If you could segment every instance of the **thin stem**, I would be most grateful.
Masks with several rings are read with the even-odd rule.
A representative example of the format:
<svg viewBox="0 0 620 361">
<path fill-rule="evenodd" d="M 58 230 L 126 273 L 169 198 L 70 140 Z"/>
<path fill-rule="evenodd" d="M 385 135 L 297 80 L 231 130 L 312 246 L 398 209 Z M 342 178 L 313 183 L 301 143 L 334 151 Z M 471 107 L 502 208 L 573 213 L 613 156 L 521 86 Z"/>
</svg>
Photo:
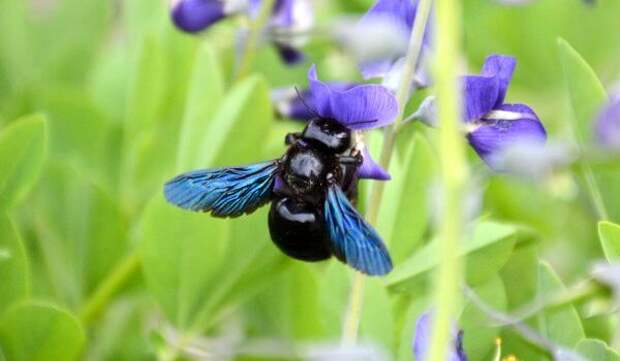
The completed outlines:
<svg viewBox="0 0 620 361">
<path fill-rule="evenodd" d="M 128 256 L 113 269 L 87 300 L 79 311 L 79 315 L 84 325 L 88 325 L 105 307 L 113 295 L 126 284 L 131 278 L 140 268 L 140 257 L 134 252 Z"/>
<path fill-rule="evenodd" d="M 416 68 L 419 62 L 426 27 L 432 4 L 432 0 L 421 0 L 418 5 L 417 11 L 400 82 L 396 95 L 399 106 L 399 112 L 392 126 L 385 129 L 383 143 L 379 163 L 384 169 L 389 169 L 398 129 L 403 119 L 406 104 L 408 100 Z M 363 293 L 365 276 L 359 273 L 355 273 L 349 299 L 349 308 L 344 322 L 342 339 L 343 343 L 354 344 L 357 338 L 362 307 Z M 371 225 L 375 225 L 377 221 L 385 184 L 384 182 L 373 182 L 369 194 L 369 200 L 366 213 L 366 219 Z"/>
<path fill-rule="evenodd" d="M 581 166 L 581 170 L 585 179 L 587 188 L 589 192 L 590 197 L 592 201 L 599 220 L 609 220 L 609 218 L 603 198 L 593 173 L 591 168 L 587 163 Z"/>
<path fill-rule="evenodd" d="M 245 77 L 248 73 L 254 60 L 256 53 L 256 49 L 260 40 L 261 32 L 269 20 L 275 1 L 276 0 L 262 0 L 259 13 L 255 20 L 250 23 L 249 31 L 245 40 L 242 52 L 234 78 L 235 80 L 239 80 Z"/>
<path fill-rule="evenodd" d="M 460 295 L 459 289 L 461 269 L 458 256 L 461 236 L 465 233 L 463 214 L 463 195 L 468 174 L 465 153 L 464 140 L 460 131 L 460 111 L 459 88 L 456 70 L 458 66 L 461 19 L 461 5 L 459 0 L 438 0 L 436 8 L 437 22 L 437 53 L 435 72 L 439 127 L 439 144 L 441 179 L 442 208 L 439 232 L 438 257 L 441 261 L 438 267 L 436 289 L 434 300 L 435 308 L 434 320 L 429 357 L 430 361 L 446 361 L 446 353 L 450 338 L 450 332 Z"/>
<path fill-rule="evenodd" d="M 588 299 L 598 294 L 601 290 L 601 288 L 598 284 L 591 280 L 586 280 L 588 281 L 581 282 L 563 291 L 544 299 L 538 300 L 526 305 L 511 313 L 511 319 L 517 321 L 522 321 L 534 316 L 540 311 L 558 308 Z M 503 326 L 506 324 L 498 324 L 494 326 Z"/>
<path fill-rule="evenodd" d="M 465 296 L 481 311 L 489 318 L 495 322 L 509 325 L 522 337 L 530 343 L 551 354 L 555 354 L 555 346 L 550 341 L 528 326 L 520 321 L 512 318 L 511 316 L 496 310 L 484 302 L 475 292 L 475 291 L 467 286 L 464 286 L 464 292 Z"/>
<path fill-rule="evenodd" d="M 351 292 L 350 302 L 343 331 L 342 345 L 351 345 L 356 344 L 359 327 L 359 323 L 363 301 L 364 281 L 365 277 L 361 272 L 356 272 L 354 276 Z"/>
</svg>

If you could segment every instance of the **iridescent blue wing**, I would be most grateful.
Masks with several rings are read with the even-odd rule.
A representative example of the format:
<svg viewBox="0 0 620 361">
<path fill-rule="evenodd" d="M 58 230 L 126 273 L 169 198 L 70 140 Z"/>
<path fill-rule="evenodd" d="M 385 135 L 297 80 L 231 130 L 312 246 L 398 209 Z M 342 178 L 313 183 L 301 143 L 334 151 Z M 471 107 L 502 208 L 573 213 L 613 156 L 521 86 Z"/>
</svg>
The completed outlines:
<svg viewBox="0 0 620 361">
<path fill-rule="evenodd" d="M 279 161 L 270 161 L 239 167 L 208 169 L 192 171 L 180 175 L 165 184 L 164 191 L 165 197 L 169 202 L 182 208 L 194 211 L 210 212 L 215 217 L 236 217 L 246 213 L 250 213 L 270 200 L 271 192 L 279 166 Z"/>
<path fill-rule="evenodd" d="M 337 258 L 363 273 L 370 275 L 384 275 L 392 270 L 392 261 L 386 248 L 376 231 L 363 218 L 351 204 L 339 186 L 333 185 L 328 188 L 324 209 L 326 225 L 331 242 L 332 250 Z"/>
</svg>

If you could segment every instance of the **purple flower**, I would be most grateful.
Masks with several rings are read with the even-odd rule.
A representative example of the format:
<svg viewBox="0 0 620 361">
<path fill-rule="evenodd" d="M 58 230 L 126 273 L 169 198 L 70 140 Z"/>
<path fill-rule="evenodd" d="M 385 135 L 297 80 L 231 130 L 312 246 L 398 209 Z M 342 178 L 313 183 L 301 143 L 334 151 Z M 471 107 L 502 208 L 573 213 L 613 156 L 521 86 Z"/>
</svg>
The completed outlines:
<svg viewBox="0 0 620 361">
<path fill-rule="evenodd" d="M 350 129 L 355 130 L 371 129 L 387 126 L 393 122 L 398 112 L 398 103 L 394 95 L 386 88 L 380 85 L 372 84 L 355 85 L 349 84 L 331 84 L 319 81 L 316 68 L 313 64 L 308 73 L 309 91 L 310 96 L 307 103 L 319 117 L 333 120 Z M 365 146 L 362 150 L 363 163 L 358 170 L 358 177 L 381 180 L 390 180 L 389 174 L 375 162 L 371 158 Z"/>
<path fill-rule="evenodd" d="M 360 27 L 371 26 L 382 23 L 389 24 L 397 29 L 399 33 L 402 33 L 405 39 L 409 38 L 416 16 L 418 4 L 418 0 L 378 0 L 375 4 L 364 16 L 360 21 Z M 381 77 L 388 77 L 395 72 L 399 74 L 403 64 L 402 58 L 404 54 L 388 58 L 375 60 L 360 64 L 360 69 L 365 79 Z M 428 46 L 430 42 L 429 32 L 427 27 L 424 39 L 423 46 Z M 417 77 L 424 82 L 426 81 L 426 76 L 418 71 Z"/>
<path fill-rule="evenodd" d="M 352 130 L 359 130 L 383 127 L 393 123 L 398 112 L 398 103 L 394 95 L 386 88 L 380 85 L 372 84 L 357 85 L 345 90 L 320 81 L 317 75 L 316 66 L 312 65 L 308 73 L 309 90 L 312 95 L 310 103 L 320 117 L 333 120 Z"/>
<path fill-rule="evenodd" d="M 432 332 L 431 328 L 432 324 L 432 312 L 426 312 L 419 317 L 416 323 L 416 328 L 413 343 L 413 352 L 417 361 L 425 361 L 427 357 L 430 348 Z M 447 361 L 467 361 L 468 359 L 463 348 L 463 331 L 454 329 L 452 333 L 452 345 L 448 353 Z"/>
<path fill-rule="evenodd" d="M 268 35 L 281 58 L 286 64 L 295 64 L 304 60 L 304 54 L 298 49 L 307 42 L 308 33 L 314 25 L 314 15 L 312 7 L 309 0 L 276 0 L 272 12 L 267 28 Z M 261 0 L 250 0 L 249 7 L 249 13 L 252 18 L 257 17 L 260 10 Z"/>
<path fill-rule="evenodd" d="M 492 168 L 496 170 L 501 170 L 496 158 L 496 154 L 501 154 L 504 150 L 518 142 L 527 142 L 533 145 L 544 146 L 547 137 L 545 129 L 534 111 L 525 104 L 505 104 L 504 100 L 516 63 L 514 58 L 501 55 L 491 55 L 486 59 L 480 75 L 463 76 L 464 118 L 467 124 L 467 137 L 470 144 L 481 158 Z"/>
<path fill-rule="evenodd" d="M 323 82 L 319 80 L 314 64 L 308 72 L 309 87 L 297 94 L 294 89 L 280 89 L 272 93 L 272 99 L 275 104 L 278 113 L 289 118 L 306 121 L 318 117 L 329 119 L 339 123 L 352 130 L 359 130 L 375 128 L 386 126 L 393 122 L 398 112 L 398 104 L 394 95 L 386 88 L 380 85 L 331 82 Z M 366 147 L 361 148 L 363 162 L 358 171 L 357 177 L 367 179 L 390 180 L 390 175 L 372 159 Z"/>
<path fill-rule="evenodd" d="M 620 151 L 620 96 L 617 96 L 608 103 L 603 109 L 599 115 L 595 125 L 596 135 L 600 144 L 605 148 L 611 150 L 616 151 Z"/>
<path fill-rule="evenodd" d="M 386 181 L 391 179 L 390 174 L 377 163 L 373 160 L 366 146 L 362 147 L 362 155 L 363 161 L 361 165 L 357 171 L 357 177 L 364 179 L 370 179 Z"/>
<path fill-rule="evenodd" d="M 193 33 L 201 31 L 207 28 L 218 21 L 224 18 L 228 15 L 226 11 L 224 2 L 219 0 L 180 0 L 173 6 L 171 14 L 172 19 L 175 25 L 180 29 L 187 32 Z"/>
<path fill-rule="evenodd" d="M 309 88 L 301 89 L 298 94 L 296 89 L 292 87 L 286 87 L 273 90 L 271 95 L 272 101 L 276 108 L 277 113 L 281 116 L 295 120 L 308 121 L 318 116 L 311 106 L 313 99 L 313 94 Z M 327 82 L 328 86 L 339 91 L 345 91 L 359 85 L 355 83 L 331 82 Z"/>
<path fill-rule="evenodd" d="M 307 0 L 276 0 L 268 23 L 265 32 L 275 47 L 281 58 L 288 64 L 298 63 L 304 59 L 304 54 L 297 49 L 307 41 L 307 34 L 313 25 L 314 19 L 312 9 Z M 205 30 L 212 25 L 228 16 L 244 12 L 254 19 L 260 11 L 261 0 L 251 0 L 245 6 L 241 6 L 239 1 L 227 0 L 180 0 L 172 8 L 171 16 L 174 23 L 178 28 L 186 32 L 193 33 Z"/>
</svg>

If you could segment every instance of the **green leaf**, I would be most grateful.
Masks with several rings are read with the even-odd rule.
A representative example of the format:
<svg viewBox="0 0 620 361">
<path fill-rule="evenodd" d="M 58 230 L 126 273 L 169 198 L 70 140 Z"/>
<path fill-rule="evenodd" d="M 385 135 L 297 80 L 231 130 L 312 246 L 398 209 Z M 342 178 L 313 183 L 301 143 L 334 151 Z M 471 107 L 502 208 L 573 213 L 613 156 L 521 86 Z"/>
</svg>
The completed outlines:
<svg viewBox="0 0 620 361">
<path fill-rule="evenodd" d="M 21 118 L 2 130 L 0 134 L 0 208 L 9 208 L 23 199 L 37 180 L 46 155 L 46 119 L 41 115 L 34 115 Z"/>
<path fill-rule="evenodd" d="M 44 174 L 45 181 L 38 185 L 33 209 L 24 210 L 25 215 L 33 220 L 45 276 L 50 282 L 56 296 L 72 307 L 78 307 L 81 303 L 128 252 L 128 222 L 117 199 L 91 179 L 83 175 L 80 170 L 63 162 L 58 161 L 49 165 Z"/>
<path fill-rule="evenodd" d="M 574 114 L 576 125 L 575 127 L 577 139 L 582 142 L 586 142 L 590 140 L 592 126 L 595 117 L 607 99 L 607 95 L 603 86 L 594 71 L 580 55 L 569 43 L 562 39 L 558 39 L 558 43 L 562 67 L 570 101 Z"/>
<path fill-rule="evenodd" d="M 387 290 L 381 283 L 379 279 L 369 279 L 365 282 L 364 289 L 364 306 L 362 310 L 360 325 L 360 333 L 363 339 L 371 340 L 376 343 L 378 343 L 386 349 L 391 348 L 395 343 L 395 332 L 396 322 L 392 308 L 392 303 Z"/>
<path fill-rule="evenodd" d="M 570 304 L 556 308 L 542 311 L 537 317 L 538 327 L 543 335 L 552 341 L 564 346 L 575 347 L 585 336 L 584 329 L 578 314 L 574 306 Z M 546 299 L 566 289 L 558 276 L 548 263 L 541 262 L 538 268 L 539 278 L 537 299 Z"/>
<path fill-rule="evenodd" d="M 475 254 L 476 260 L 485 261 L 484 253 L 488 252 L 491 254 L 501 254 L 505 262 L 505 251 L 499 252 L 493 248 L 498 243 L 506 243 L 508 248 L 513 248 L 515 240 L 516 228 L 511 225 L 487 221 L 479 221 L 470 237 L 463 237 L 463 243 L 460 251 L 460 255 L 467 255 L 468 259 L 470 255 Z M 438 265 L 439 261 L 437 251 L 438 243 L 435 239 L 398 266 L 387 276 L 386 281 L 387 286 L 396 291 L 410 290 L 419 285 L 420 281 L 425 281 L 428 272 Z M 486 260 L 491 262 L 485 265 L 476 265 L 479 272 L 489 272 L 491 268 L 496 270 L 492 273 L 485 276 L 490 277 L 497 269 L 498 265 L 495 260 Z M 474 275 L 473 278 L 483 279 L 484 277 Z M 476 254 L 473 252 L 482 252 Z"/>
<path fill-rule="evenodd" d="M 92 361 L 121 360 L 149 360 L 154 358 L 154 352 L 143 327 L 144 323 L 149 321 L 152 316 L 152 301 L 141 291 L 140 293 L 116 298 L 109 304 L 100 322 L 90 330 L 88 349 L 82 359 Z"/>
<path fill-rule="evenodd" d="M 165 58 L 161 42 L 156 38 L 151 36 L 145 38 L 139 50 L 132 77 L 130 81 L 126 120 L 126 133 L 127 141 L 133 141 L 138 134 L 150 128 L 157 120 L 161 118 L 161 108 L 165 92 Z"/>
<path fill-rule="evenodd" d="M 606 258 L 609 262 L 617 261 L 620 257 L 620 225 L 615 224 L 607 221 L 602 221 L 598 223 L 598 230 L 599 238 L 604 254 Z"/>
<path fill-rule="evenodd" d="M 273 117 L 273 110 L 271 104 L 268 85 L 262 77 L 252 76 L 233 87 L 224 99 L 213 119 L 209 124 L 204 134 L 196 164 L 203 166 L 230 166 L 242 163 L 262 161 L 255 157 L 260 153 L 264 139 L 268 136 Z"/>
<path fill-rule="evenodd" d="M 15 302 L 24 298 L 28 295 L 30 281 L 29 277 L 28 260 L 26 252 L 21 240 L 14 226 L 10 220 L 6 215 L 0 215 L 0 281 L 0 314 L 10 305 Z"/>
<path fill-rule="evenodd" d="M 0 344 L 7 358 L 12 361 L 71 361 L 77 359 L 85 343 L 85 334 L 78 320 L 71 313 L 49 304 L 33 302 L 19 304 L 7 311 L 0 320 Z"/>
<path fill-rule="evenodd" d="M 501 329 L 493 325 L 486 314 L 475 305 L 470 302 L 465 305 L 460 317 L 459 324 L 464 332 L 464 347 L 469 355 L 488 355 L 495 346 L 494 341 L 499 334 Z M 499 276 L 496 274 L 485 283 L 473 288 L 476 294 L 488 305 L 494 309 L 502 312 L 506 310 L 507 304 L 507 299 L 504 284 Z"/>
<path fill-rule="evenodd" d="M 538 284 L 538 271 L 537 273 L 538 263 L 537 244 L 534 242 L 519 242 L 515 248 L 505 266 L 501 269 L 500 274 L 505 285 L 508 302 L 508 309 L 512 310 L 529 302 L 536 296 Z"/>
<path fill-rule="evenodd" d="M 187 329 L 195 319 L 200 308 L 213 293 L 218 283 L 216 277 L 226 263 L 226 251 L 229 241 L 229 223 L 225 220 L 214 218 L 204 214 L 184 211 L 166 203 L 162 196 L 158 195 L 146 208 L 142 222 L 142 227 L 140 248 L 143 261 L 143 269 L 149 290 L 159 303 L 167 316 L 173 323 L 181 328 Z"/>
<path fill-rule="evenodd" d="M 292 336 L 297 340 L 316 340 L 321 338 L 324 332 L 323 325 L 319 322 L 321 313 L 320 313 L 319 290 L 320 280 L 317 273 L 310 265 L 299 262 L 289 268 L 286 273 L 290 273 L 288 289 L 289 293 L 285 299 L 288 304 L 288 308 L 289 316 L 293 324 L 293 331 Z"/>
<path fill-rule="evenodd" d="M 31 55 L 31 39 L 32 33 L 27 20 L 28 16 L 28 4 L 20 1 L 2 1 L 0 4 L 0 72 L 5 74 L 11 84 L 23 84 L 28 81 L 30 76 L 33 71 L 33 63 Z M 3 74 L 0 74 L 1 79 Z"/>
<path fill-rule="evenodd" d="M 428 192 L 432 178 L 435 174 L 436 161 L 429 143 L 423 136 L 417 133 L 412 142 L 409 138 L 406 150 L 403 154 L 396 153 L 390 169 L 392 179 L 385 190 L 378 222 L 377 229 L 387 243 L 392 257 L 396 264 L 410 256 L 414 248 L 418 245 L 427 229 L 429 222 Z"/>
<path fill-rule="evenodd" d="M 209 43 L 203 43 L 196 57 L 188 93 L 178 148 L 177 171 L 184 171 L 205 165 L 198 163 L 196 159 L 200 156 L 200 151 L 210 123 L 224 94 L 224 81 L 217 57 Z"/>
<path fill-rule="evenodd" d="M 586 357 L 592 361 L 620 361 L 620 353 L 611 348 L 602 341 L 595 339 L 583 339 L 577 344 L 576 351 L 580 354 Z"/>
</svg>

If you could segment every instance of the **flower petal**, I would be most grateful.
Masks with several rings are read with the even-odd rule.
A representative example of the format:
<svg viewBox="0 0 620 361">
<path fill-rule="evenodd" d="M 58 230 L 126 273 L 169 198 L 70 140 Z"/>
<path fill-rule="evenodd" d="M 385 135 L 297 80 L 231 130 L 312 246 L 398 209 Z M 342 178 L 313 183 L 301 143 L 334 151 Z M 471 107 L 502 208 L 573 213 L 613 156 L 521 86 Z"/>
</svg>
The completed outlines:
<svg viewBox="0 0 620 361">
<path fill-rule="evenodd" d="M 309 87 L 312 94 L 312 102 L 318 114 L 322 117 L 332 119 L 349 128 L 357 130 L 383 127 L 393 122 L 398 112 L 398 104 L 394 95 L 386 88 L 380 85 L 369 84 L 356 86 L 344 91 L 333 88 L 318 79 L 314 64 L 308 72 Z"/>
<path fill-rule="evenodd" d="M 378 0 L 361 19 L 357 25 L 361 28 L 375 28 L 380 27 L 383 23 L 388 24 L 393 27 L 395 32 L 403 35 L 403 39 L 408 39 L 410 35 L 417 12 L 418 1 L 386 0 Z M 400 56 L 393 56 L 385 59 L 375 59 L 363 62 L 358 66 L 365 80 L 378 77 L 383 77 L 390 72 L 391 68 L 398 60 Z M 428 44 L 429 38 L 427 29 L 424 39 L 424 45 Z"/>
<path fill-rule="evenodd" d="M 431 329 L 433 320 L 432 319 L 432 312 L 426 312 L 417 319 L 413 345 L 413 352 L 417 361 L 425 361 L 429 351 L 431 343 L 432 330 Z M 447 361 L 467 361 L 468 359 L 463 348 L 463 332 L 458 330 L 455 328 L 452 333 L 453 341 L 452 347 L 448 351 Z"/>
<path fill-rule="evenodd" d="M 371 155 L 368 151 L 367 146 L 362 149 L 363 164 L 357 169 L 357 177 L 363 179 L 386 180 L 390 180 L 391 178 L 390 174 L 372 159 Z"/>
<path fill-rule="evenodd" d="M 501 171 L 498 161 L 495 157 L 510 147 L 518 143 L 522 142 L 534 145 L 544 146 L 547 138 L 545 129 L 533 110 L 527 106 L 522 104 L 504 104 L 496 110 L 490 113 L 484 118 L 475 124 L 472 130 L 468 132 L 467 138 L 470 144 L 481 158 L 493 169 Z"/>
<path fill-rule="evenodd" d="M 273 8 L 272 15 L 270 21 L 270 25 L 274 26 L 285 27 L 290 27 L 295 24 L 294 11 L 295 0 L 276 0 Z"/>
<path fill-rule="evenodd" d="M 225 17 L 224 6 L 223 2 L 216 0 L 180 0 L 175 6 L 172 11 L 171 16 L 173 21 L 178 28 L 184 31 L 193 33 L 201 31 Z"/>
<path fill-rule="evenodd" d="M 502 55 L 490 55 L 485 61 L 480 75 L 463 76 L 464 112 L 464 116 L 466 121 L 478 120 L 491 110 L 502 105 L 517 61 L 513 57 Z"/>
<path fill-rule="evenodd" d="M 601 145 L 610 150 L 620 150 L 620 96 L 618 96 L 609 103 L 601 112 L 596 122 L 596 135 Z"/>
<path fill-rule="evenodd" d="M 463 82 L 463 91 L 464 117 L 465 121 L 473 121 L 481 118 L 487 113 L 491 111 L 494 107 L 498 98 L 499 92 L 499 84 L 498 79 L 492 76 L 465 76 L 462 78 Z"/>
<path fill-rule="evenodd" d="M 497 77 L 499 84 L 499 91 L 495 106 L 500 106 L 504 101 L 506 93 L 516 66 L 516 59 L 510 56 L 494 54 L 487 57 L 482 69 L 482 75 Z"/>
<path fill-rule="evenodd" d="M 313 100 L 313 95 L 309 88 L 303 89 L 298 93 L 294 87 L 289 87 L 285 88 L 280 88 L 272 90 L 271 100 L 279 114 L 285 117 L 297 120 L 307 121 L 317 117 L 318 113 L 315 109 L 315 104 Z M 327 85 L 332 89 L 339 91 L 344 91 L 359 85 L 354 83 L 330 82 Z"/>
<path fill-rule="evenodd" d="M 275 46 L 280 57 L 286 64 L 291 65 L 297 64 L 303 61 L 305 57 L 303 53 L 292 46 L 280 43 L 274 43 Z"/>
<path fill-rule="evenodd" d="M 406 32 L 410 32 L 413 26 L 418 4 L 418 0 L 409 1 L 397 0 L 378 0 L 361 19 L 360 22 L 362 23 L 366 20 L 379 17 L 389 17 L 394 22 L 403 28 Z"/>
</svg>

